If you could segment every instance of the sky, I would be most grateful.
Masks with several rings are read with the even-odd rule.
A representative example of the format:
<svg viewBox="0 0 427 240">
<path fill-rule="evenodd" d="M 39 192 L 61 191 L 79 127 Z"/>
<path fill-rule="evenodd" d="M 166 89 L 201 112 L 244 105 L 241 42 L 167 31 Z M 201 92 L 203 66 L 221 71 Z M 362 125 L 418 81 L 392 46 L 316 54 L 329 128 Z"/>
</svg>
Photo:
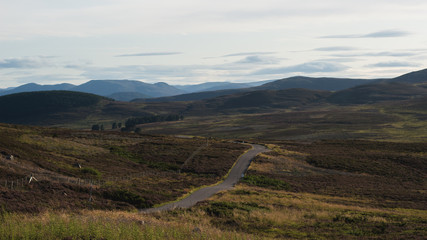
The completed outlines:
<svg viewBox="0 0 427 240">
<path fill-rule="evenodd" d="M 248 82 L 278 79 L 298 75 L 318 77 L 383 78 L 395 77 L 408 72 L 427 68 L 427 0 L 214 0 L 158 0 L 154 1 L 132 0 L 0 0 L 0 88 L 13 87 L 28 83 L 49 84 L 65 83 L 80 84 L 93 79 L 130 79 L 143 81 L 148 83 L 163 82 L 174 85 L 191 84 L 206 82 Z"/>
</svg>

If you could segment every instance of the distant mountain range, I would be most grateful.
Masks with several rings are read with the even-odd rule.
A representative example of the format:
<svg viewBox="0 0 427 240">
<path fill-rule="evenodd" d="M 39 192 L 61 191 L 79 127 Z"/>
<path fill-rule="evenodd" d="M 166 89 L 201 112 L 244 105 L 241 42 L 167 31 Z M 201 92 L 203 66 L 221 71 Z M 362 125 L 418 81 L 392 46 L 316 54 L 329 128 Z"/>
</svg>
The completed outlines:
<svg viewBox="0 0 427 240">
<path fill-rule="evenodd" d="M 268 82 L 264 84 L 257 86 L 245 88 L 228 89 L 222 90 L 198 92 L 159 98 L 139 99 L 135 99 L 132 101 L 143 102 L 159 102 L 182 101 L 190 101 L 208 99 L 216 97 L 245 92 L 264 90 L 281 90 L 297 88 L 312 90 L 337 91 L 350 88 L 355 86 L 382 81 L 382 79 L 369 80 L 363 79 L 328 78 L 316 78 L 297 76 Z"/>
<path fill-rule="evenodd" d="M 90 93 L 110 98 L 121 101 L 152 102 L 194 101 L 214 98 L 216 97 L 255 91 L 266 90 L 282 90 L 298 88 L 310 90 L 333 91 L 335 92 L 355 87 L 383 83 L 381 84 L 392 83 L 410 84 L 419 87 L 427 87 L 427 69 L 419 71 L 413 72 L 391 79 L 372 79 L 326 78 L 316 78 L 299 76 L 275 80 L 244 83 L 218 82 L 213 82 L 191 85 L 179 85 L 173 86 L 166 83 L 159 83 L 151 84 L 133 80 L 92 80 L 78 86 L 66 83 L 54 85 L 41 85 L 33 83 L 26 84 L 15 88 L 0 89 L 0 96 L 24 92 L 62 90 Z M 367 87 L 361 87 L 358 94 L 366 94 L 366 91 L 373 88 Z M 389 85 L 389 91 L 393 88 L 407 88 L 407 86 Z M 342 93 L 330 97 L 333 99 L 343 99 L 342 94 L 347 95 Z M 357 91 L 356 88 L 347 92 Z"/>
<path fill-rule="evenodd" d="M 0 116 L 0 122 L 44 125 L 80 122 L 103 121 L 107 119 L 124 119 L 130 117 L 169 113 L 174 114 L 183 114 L 187 116 L 202 116 L 224 114 L 259 113 L 292 108 L 311 108 L 320 106 L 373 104 L 382 103 L 395 105 L 402 104 L 417 109 L 426 110 L 427 84 L 427 70 L 422 70 L 391 79 L 368 80 L 352 79 L 311 78 L 299 77 L 279 80 L 256 87 L 203 92 L 153 99 L 147 99 L 129 102 L 115 101 L 111 99 L 92 94 L 72 91 L 37 91 L 11 94 L 0 97 Z M 158 94 L 170 94 L 177 89 L 164 83 L 152 84 L 147 84 L 136 81 L 128 81 L 98 80 L 75 86 L 65 84 L 59 85 L 62 87 L 129 99 L 143 94 L 128 91 L 132 88 L 137 89 L 141 86 L 145 87 L 143 90 Z M 336 91 L 308 89 L 313 86 L 324 87 L 315 82 L 318 81 L 325 84 L 341 81 L 347 82 L 334 88 L 341 88 L 346 85 L 357 85 L 352 87 Z M 55 85 L 47 86 L 28 84 L 18 88 L 25 89 L 39 89 L 54 88 Z M 287 88 L 294 85 L 297 78 L 302 80 L 307 88 Z M 110 87 L 116 88 L 118 92 L 114 93 Z M 7 91 L 16 91 L 16 88 Z M 410 78 L 413 74 L 415 79 Z M 192 99 L 185 101 L 181 99 Z"/>
<path fill-rule="evenodd" d="M 41 85 L 33 83 L 26 84 L 9 90 L 1 91 L 0 95 L 6 95 L 15 93 L 39 91 L 62 90 L 74 91 L 94 94 L 98 95 L 126 101 L 130 100 L 134 98 L 159 97 L 176 95 L 185 93 L 185 91 L 176 88 L 165 83 L 159 83 L 151 84 L 133 80 L 93 80 L 77 86 L 70 84 L 45 85 Z"/>
<path fill-rule="evenodd" d="M 427 69 L 413 72 L 391 79 L 360 79 L 338 78 L 316 78 L 299 76 L 287 78 L 269 82 L 259 86 L 247 88 L 231 89 L 212 91 L 198 92 L 179 95 L 166 97 L 143 99 L 134 99 L 135 102 L 160 102 L 183 101 L 189 101 L 200 100 L 240 93 L 262 90 L 281 90 L 297 88 L 312 90 L 339 91 L 358 86 L 382 83 L 391 83 L 414 84 L 427 86 Z"/>
<path fill-rule="evenodd" d="M 175 85 L 173 86 L 177 88 L 185 91 L 188 93 L 200 92 L 207 91 L 214 91 L 228 89 L 235 89 L 248 88 L 262 85 L 266 83 L 274 81 L 275 80 L 266 80 L 268 81 L 263 81 L 244 83 L 219 82 L 209 82 L 200 84 L 190 85 Z"/>
<path fill-rule="evenodd" d="M 0 96 L 5 95 L 24 92 L 42 91 L 61 90 L 75 91 L 79 92 L 90 93 L 115 99 L 121 101 L 128 101 L 139 98 L 155 98 L 178 95 L 189 93 L 205 91 L 212 91 L 226 89 L 237 89 L 258 86 L 270 81 L 253 82 L 249 83 L 214 82 L 191 85 L 181 85 L 173 86 L 161 82 L 153 84 L 146 83 L 134 80 L 92 80 L 78 86 L 66 83 L 54 85 L 41 85 L 34 83 L 25 84 L 14 88 L 0 89 Z"/>
</svg>

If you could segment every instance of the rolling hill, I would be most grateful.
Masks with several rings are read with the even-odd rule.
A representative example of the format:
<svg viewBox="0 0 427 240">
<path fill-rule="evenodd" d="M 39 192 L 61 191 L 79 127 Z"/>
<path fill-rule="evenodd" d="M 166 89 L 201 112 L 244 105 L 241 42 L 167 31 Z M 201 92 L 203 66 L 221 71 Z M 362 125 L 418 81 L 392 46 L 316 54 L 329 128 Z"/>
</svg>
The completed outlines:
<svg viewBox="0 0 427 240">
<path fill-rule="evenodd" d="M 356 86 L 378 81 L 378 80 L 353 79 L 337 78 L 321 78 L 299 77 L 291 77 L 266 83 L 260 86 L 245 88 L 232 89 L 212 91 L 208 91 L 192 93 L 168 97 L 145 99 L 135 99 L 134 102 L 162 102 L 187 101 L 202 100 L 228 95 L 261 90 L 281 90 L 297 88 L 302 88 L 310 90 L 336 91 Z"/>
<path fill-rule="evenodd" d="M 130 101 L 134 99 L 141 98 L 151 98 L 151 96 L 142 93 L 136 92 L 117 92 L 110 95 L 108 95 L 108 97 L 119 101 Z"/>
<path fill-rule="evenodd" d="M 142 104 L 116 101 L 112 99 L 92 94 L 79 92 L 67 91 L 39 91 L 37 92 L 27 92 L 0 96 L 0 110 L 3 114 L 0 115 L 0 122 L 6 123 L 49 126 L 65 125 L 80 128 L 90 128 L 92 124 L 102 123 L 109 125 L 113 122 L 122 122 L 131 117 L 138 117 L 167 114 L 178 114 L 186 108 L 186 104 L 178 103 L 165 103 Z"/>
<path fill-rule="evenodd" d="M 423 70 L 411 72 L 395 78 L 387 80 L 386 81 L 390 82 L 409 83 L 409 84 L 426 83 L 427 81 L 427 69 L 423 69 Z"/>
<path fill-rule="evenodd" d="M 230 95 L 215 98 L 202 101 L 205 107 L 216 112 L 230 111 L 249 112 L 257 112 L 275 109 L 283 109 L 319 103 L 328 96 L 331 94 L 327 91 L 321 91 L 302 89 L 286 89 L 284 90 L 264 90 L 254 91 Z M 200 106 L 199 101 L 194 104 Z M 196 110 L 196 107 L 192 108 Z"/>
<path fill-rule="evenodd" d="M 383 82 L 383 83 L 363 85 L 333 93 L 332 95 L 328 97 L 328 101 L 332 103 L 340 105 L 357 104 L 368 104 L 381 102 L 386 101 L 398 101 L 422 97 L 427 95 L 427 89 L 409 84 L 396 82 Z"/>
<path fill-rule="evenodd" d="M 297 77 L 292 77 L 279 80 L 256 87 L 254 89 L 261 90 L 278 90 L 296 88 L 301 88 L 314 90 L 337 91 L 369 83 L 374 80 L 359 79 L 337 78 L 315 78 L 299 76 L 295 76 Z"/>
<path fill-rule="evenodd" d="M 96 95 L 78 92 L 64 91 L 41 91 L 37 92 L 28 92 L 12 94 L 0 97 L 0 110 L 3 114 L 0 115 L 0 121 L 5 123 L 36 124 L 49 125 L 59 118 L 60 118 L 67 122 L 83 118 L 91 113 L 101 101 L 112 101 L 109 99 Z"/>
</svg>

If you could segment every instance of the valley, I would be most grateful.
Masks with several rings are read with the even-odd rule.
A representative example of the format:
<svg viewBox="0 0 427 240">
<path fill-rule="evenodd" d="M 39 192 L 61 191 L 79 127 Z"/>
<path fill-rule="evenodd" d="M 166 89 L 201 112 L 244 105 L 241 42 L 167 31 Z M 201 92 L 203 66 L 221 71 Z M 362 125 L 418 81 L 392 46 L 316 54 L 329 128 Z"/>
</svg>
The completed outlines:
<svg viewBox="0 0 427 240">
<path fill-rule="evenodd" d="M 327 82 L 336 83 L 339 79 L 298 77 L 268 82 L 262 85 L 211 91 L 157 98 L 137 99 L 127 102 L 89 93 L 59 90 L 14 93 L 0 97 L 0 221 L 0 239 L 279 239 L 424 239 L 427 234 L 427 154 L 427 69 L 390 79 L 364 80 L 360 79 L 346 80 L 336 89 L 318 89 Z M 240 157 L 251 163 L 244 175 L 232 172 L 239 166 Z M 205 200 L 192 202 L 188 205 L 179 205 L 204 191 Z M 306 88 L 287 88 L 297 83 Z M 93 124 L 101 127 L 91 130 Z M 256 155 L 250 144 L 256 148 Z"/>
</svg>

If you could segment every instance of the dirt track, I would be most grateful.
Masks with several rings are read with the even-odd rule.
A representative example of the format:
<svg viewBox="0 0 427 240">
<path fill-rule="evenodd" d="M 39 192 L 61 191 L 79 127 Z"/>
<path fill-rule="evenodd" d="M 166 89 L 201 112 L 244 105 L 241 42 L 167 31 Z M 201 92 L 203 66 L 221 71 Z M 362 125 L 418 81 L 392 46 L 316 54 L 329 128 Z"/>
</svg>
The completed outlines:
<svg viewBox="0 0 427 240">
<path fill-rule="evenodd" d="M 239 180 L 245 172 L 249 166 L 252 160 L 257 154 L 268 151 L 264 146 L 252 144 L 253 148 L 239 158 L 237 163 L 231 170 L 229 176 L 221 183 L 217 185 L 203 188 L 196 191 L 184 199 L 156 208 L 144 209 L 140 211 L 147 213 L 174 209 L 175 208 L 188 208 L 194 206 L 198 202 L 205 200 L 220 191 L 227 190 L 233 187 Z"/>
</svg>

